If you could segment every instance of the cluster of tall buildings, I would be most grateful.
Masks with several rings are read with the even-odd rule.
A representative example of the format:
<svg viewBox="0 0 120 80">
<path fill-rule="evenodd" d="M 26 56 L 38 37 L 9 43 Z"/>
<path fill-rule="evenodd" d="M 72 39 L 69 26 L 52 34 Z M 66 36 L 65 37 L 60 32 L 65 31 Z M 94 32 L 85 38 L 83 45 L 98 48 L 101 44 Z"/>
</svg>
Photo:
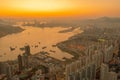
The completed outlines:
<svg viewBox="0 0 120 80">
<path fill-rule="evenodd" d="M 94 80 L 95 78 L 96 73 L 96 69 L 95 64 L 92 63 L 84 67 L 80 66 L 80 63 L 82 62 L 78 61 L 75 63 L 74 62 L 71 64 L 66 66 L 66 80 Z"/>
<path fill-rule="evenodd" d="M 15 73 L 18 69 L 18 65 L 13 63 L 5 62 L 0 62 L 0 76 L 1 74 L 6 76 L 3 77 L 6 77 L 8 80 L 12 80 L 11 79 Z"/>
<path fill-rule="evenodd" d="M 7 79 L 10 80 L 18 80 L 16 75 L 15 77 L 14 74 L 16 74 L 17 70 L 19 72 L 23 70 L 23 69 L 28 67 L 28 58 L 30 54 L 30 46 L 28 45 L 26 46 L 25 47 L 25 53 L 21 56 L 22 55 L 18 55 L 18 61 L 10 61 L 4 62 L 0 62 L 0 75 L 3 74 L 4 74 Z M 16 78 L 17 79 L 12 79 L 12 78 Z"/>
<path fill-rule="evenodd" d="M 28 56 L 26 56 L 22 55 L 24 56 L 18 55 L 18 59 L 19 71 L 23 70 L 23 69 L 28 67 Z"/>
<path fill-rule="evenodd" d="M 61 66 L 61 63 L 62 61 L 55 59 L 46 55 L 42 54 L 38 53 L 40 54 L 31 55 L 30 50 L 30 46 L 28 45 L 23 48 L 25 48 L 25 52 L 21 55 L 18 55 L 18 56 L 17 60 L 12 61 L 0 62 L 0 80 L 61 80 L 61 73 L 63 76 L 62 72 L 65 70 L 63 70 L 63 66 Z"/>
<path fill-rule="evenodd" d="M 27 45 L 25 47 L 25 53 L 22 55 L 18 55 L 18 59 L 19 71 L 23 70 L 23 68 L 27 68 L 28 67 L 29 59 L 30 54 L 31 55 L 30 51 L 30 47 L 31 46 Z"/>
<path fill-rule="evenodd" d="M 100 74 L 100 80 L 117 80 L 117 73 L 113 72 L 111 72 L 110 73 L 109 68 L 107 64 L 103 64 L 101 65 Z"/>
<path fill-rule="evenodd" d="M 104 75 L 111 75 L 111 78 L 113 79 L 109 79 L 107 78 L 103 79 L 100 77 L 105 77 L 101 75 L 99 75 L 100 79 L 103 80 L 117 80 L 116 77 L 115 73 L 107 71 L 104 71 L 106 72 L 105 74 L 103 69 L 105 67 L 102 65 L 103 63 L 108 64 L 110 60 L 111 61 L 112 60 L 115 48 L 116 50 L 118 46 L 118 41 L 112 41 L 110 40 L 108 41 L 104 43 L 96 43 L 99 45 L 94 44 L 94 45 L 87 46 L 89 47 L 85 49 L 87 50 L 85 50 L 83 55 L 79 56 L 79 59 L 74 62 L 71 63 L 66 65 L 66 80 L 96 80 L 97 75 L 98 77 L 97 72 L 101 71 L 100 72 Z"/>
</svg>

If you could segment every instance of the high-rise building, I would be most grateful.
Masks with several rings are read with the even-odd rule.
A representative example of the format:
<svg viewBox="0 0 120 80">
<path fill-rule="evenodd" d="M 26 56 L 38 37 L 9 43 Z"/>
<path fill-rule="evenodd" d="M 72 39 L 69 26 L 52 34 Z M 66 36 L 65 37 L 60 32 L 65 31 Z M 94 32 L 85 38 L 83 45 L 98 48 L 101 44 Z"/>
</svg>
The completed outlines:
<svg viewBox="0 0 120 80">
<path fill-rule="evenodd" d="M 119 46 L 118 57 L 120 57 L 120 44 Z"/>
<path fill-rule="evenodd" d="M 23 62 L 23 66 L 27 68 L 28 66 L 29 61 L 28 63 L 29 60 L 29 57 L 25 55 L 23 55 L 22 58 Z"/>
<path fill-rule="evenodd" d="M 101 66 L 100 75 L 100 80 L 107 80 L 107 76 L 109 69 L 107 65 L 106 64 L 102 64 Z"/>
<path fill-rule="evenodd" d="M 91 76 L 91 71 L 90 66 L 87 66 L 86 71 L 86 76 L 88 80 L 90 80 Z"/>
<path fill-rule="evenodd" d="M 73 62 L 70 64 L 66 66 L 66 80 L 85 80 L 83 79 L 88 80 L 94 80 L 96 75 L 96 66 L 94 62 L 90 63 L 89 62 L 85 65 L 82 65 L 81 67 L 81 61 L 84 59 L 80 59 L 80 60 Z M 86 58 L 87 60 L 87 57 Z"/>
<path fill-rule="evenodd" d="M 8 80 L 11 80 L 11 78 L 13 74 L 12 70 L 12 66 L 9 64 L 5 62 L 1 62 L 0 65 L 0 74 L 5 74 L 7 76 Z"/>
<path fill-rule="evenodd" d="M 108 65 L 104 64 L 101 65 L 101 71 L 100 69 L 101 74 L 100 75 L 100 80 L 117 80 L 117 74 L 114 72 L 109 72 L 109 68 Z"/>
<path fill-rule="evenodd" d="M 91 76 L 90 74 L 90 80 L 94 80 L 96 76 L 96 67 L 94 63 L 93 63 L 91 64 L 90 65 L 91 74 L 90 72 Z"/>
<path fill-rule="evenodd" d="M 7 77 L 9 80 L 13 80 L 11 79 L 13 74 L 12 70 L 12 66 L 10 65 L 8 65 L 6 71 L 7 69 Z"/>
<path fill-rule="evenodd" d="M 108 78 L 107 80 L 117 80 L 117 74 L 114 72 L 109 72 L 108 75 L 107 79 Z"/>
<path fill-rule="evenodd" d="M 28 68 L 29 60 L 29 56 L 25 55 L 21 56 L 23 55 L 18 55 L 18 62 L 19 66 L 18 64 L 19 68 L 19 71 L 23 70 L 23 68 Z"/>
<path fill-rule="evenodd" d="M 7 67 L 9 64 L 5 62 L 0 62 L 0 74 L 7 74 Z"/>
<path fill-rule="evenodd" d="M 31 54 L 30 51 L 30 47 L 31 46 L 27 45 L 25 47 L 25 55 L 29 56 Z"/>
<path fill-rule="evenodd" d="M 23 60 L 21 55 L 18 55 L 18 60 L 19 70 L 20 72 L 23 68 Z"/>
</svg>

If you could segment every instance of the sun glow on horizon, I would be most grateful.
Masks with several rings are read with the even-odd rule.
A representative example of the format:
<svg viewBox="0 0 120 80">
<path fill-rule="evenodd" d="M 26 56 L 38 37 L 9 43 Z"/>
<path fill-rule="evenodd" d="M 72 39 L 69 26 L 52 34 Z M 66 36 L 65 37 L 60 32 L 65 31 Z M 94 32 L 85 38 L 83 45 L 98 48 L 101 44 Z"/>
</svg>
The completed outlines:
<svg viewBox="0 0 120 80">
<path fill-rule="evenodd" d="M 44 12 L 57 11 L 71 8 L 70 4 L 71 5 L 72 4 L 65 1 L 61 1 L 63 2 L 56 0 L 57 1 L 53 0 L 48 0 L 50 1 L 46 0 L 25 0 L 24 2 L 20 2 L 18 5 L 17 2 L 13 3 L 13 5 L 11 5 L 11 7 L 22 10 L 33 11 L 46 11 Z"/>
<path fill-rule="evenodd" d="M 97 15 L 95 16 L 106 15 L 115 15 L 120 16 L 118 9 L 120 9 L 119 4 L 120 1 L 118 0 L 112 1 L 114 0 L 104 0 L 106 1 L 102 0 L 100 1 L 92 0 L 94 1 L 89 0 L 85 1 L 79 0 L 1 0 L 0 6 L 1 12 L 0 11 L 0 16 L 93 16 Z"/>
</svg>

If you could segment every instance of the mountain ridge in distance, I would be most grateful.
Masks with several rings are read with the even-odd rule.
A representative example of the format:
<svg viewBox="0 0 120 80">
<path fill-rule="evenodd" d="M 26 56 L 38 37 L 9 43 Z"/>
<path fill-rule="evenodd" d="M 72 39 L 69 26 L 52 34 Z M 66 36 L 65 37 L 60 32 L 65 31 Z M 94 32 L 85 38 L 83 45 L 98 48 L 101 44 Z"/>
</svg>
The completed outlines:
<svg viewBox="0 0 120 80">
<path fill-rule="evenodd" d="M 109 17 L 103 16 L 105 17 L 102 17 L 94 19 L 89 19 L 85 21 L 89 22 L 111 22 L 109 23 L 114 22 L 120 22 L 120 17 Z"/>
</svg>

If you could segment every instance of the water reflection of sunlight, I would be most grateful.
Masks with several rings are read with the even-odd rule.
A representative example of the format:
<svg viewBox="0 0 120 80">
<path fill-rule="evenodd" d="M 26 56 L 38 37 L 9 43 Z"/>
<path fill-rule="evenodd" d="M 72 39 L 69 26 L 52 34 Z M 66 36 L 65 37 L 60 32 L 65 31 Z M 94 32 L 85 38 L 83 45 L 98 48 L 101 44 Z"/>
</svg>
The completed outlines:
<svg viewBox="0 0 120 80">
<path fill-rule="evenodd" d="M 1 60 L 9 60 L 7 59 L 11 60 L 16 59 L 18 54 L 22 54 L 23 52 L 22 50 L 21 52 L 19 48 L 23 47 L 26 43 L 30 45 L 31 47 L 31 53 L 33 54 L 37 53 L 41 51 L 43 51 L 42 47 L 46 46 L 47 48 L 46 47 L 45 51 L 49 52 L 51 50 L 56 51 L 56 53 L 54 53 L 50 52 L 50 57 L 51 56 L 54 57 L 58 59 L 62 59 L 63 57 L 67 57 L 69 58 L 73 56 L 67 53 L 63 52 L 57 48 L 56 47 L 52 47 L 52 45 L 56 45 L 55 44 L 60 42 L 63 41 L 67 40 L 69 37 L 74 35 L 76 33 L 72 32 L 64 33 L 59 33 L 59 31 L 67 29 L 68 28 L 58 27 L 49 28 L 51 27 L 44 28 L 32 27 L 21 27 L 25 29 L 23 32 L 19 33 L 6 36 L 2 38 L 0 38 L 1 50 L 1 54 L 4 53 L 5 53 L 7 54 L 2 57 L 1 56 Z M 13 47 L 17 46 L 17 48 L 13 51 L 11 51 L 13 52 L 9 51 L 9 47 L 11 46 Z M 38 45 L 38 48 L 33 47 L 36 45 Z M 40 43 L 40 44 L 37 43 L 41 42 Z"/>
</svg>

